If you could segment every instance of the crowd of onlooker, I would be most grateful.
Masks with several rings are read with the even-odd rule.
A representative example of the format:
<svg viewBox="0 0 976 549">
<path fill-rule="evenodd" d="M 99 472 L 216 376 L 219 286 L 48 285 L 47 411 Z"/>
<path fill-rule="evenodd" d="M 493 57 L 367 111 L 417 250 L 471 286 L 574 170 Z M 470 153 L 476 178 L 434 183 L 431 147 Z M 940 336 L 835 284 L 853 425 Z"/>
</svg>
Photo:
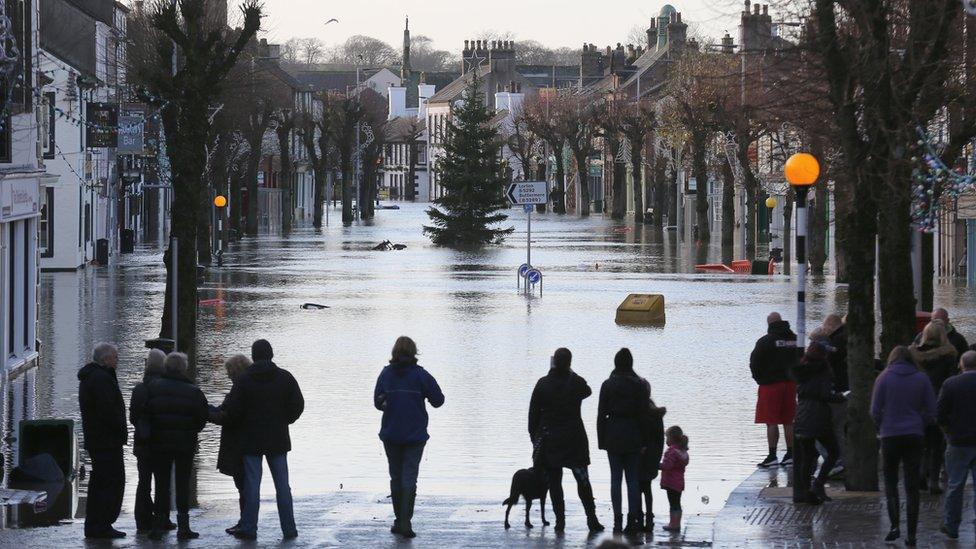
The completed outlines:
<svg viewBox="0 0 976 549">
<path fill-rule="evenodd" d="M 878 431 L 888 514 L 891 526 L 886 542 L 901 538 L 899 476 L 901 470 L 906 500 L 906 545 L 915 546 L 921 490 L 927 490 L 933 496 L 945 495 L 942 532 L 951 539 L 958 539 L 964 487 L 971 472 L 976 477 L 976 374 L 976 352 L 953 326 L 945 309 L 935 310 L 930 321 L 910 345 L 894 347 L 875 382 L 871 400 L 871 414 Z M 829 500 L 825 487 L 829 479 L 845 473 L 846 410 L 850 384 L 847 367 L 847 334 L 842 317 L 830 314 L 810 335 L 810 342 L 803 350 L 790 326 L 777 312 L 767 316 L 767 334 L 758 340 L 750 358 L 751 374 L 759 386 L 755 422 L 766 425 L 769 454 L 758 466 L 762 468 L 792 465 L 794 503 L 817 505 Z M 781 426 L 787 450 L 781 459 L 777 452 Z"/>
</svg>

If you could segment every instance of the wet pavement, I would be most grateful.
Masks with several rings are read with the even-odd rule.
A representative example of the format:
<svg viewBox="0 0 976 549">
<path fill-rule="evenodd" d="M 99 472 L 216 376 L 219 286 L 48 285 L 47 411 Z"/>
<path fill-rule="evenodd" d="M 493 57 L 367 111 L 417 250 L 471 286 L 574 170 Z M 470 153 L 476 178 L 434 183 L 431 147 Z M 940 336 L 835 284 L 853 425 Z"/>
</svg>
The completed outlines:
<svg viewBox="0 0 976 549">
<path fill-rule="evenodd" d="M 559 536 L 550 527 L 544 527 L 539 518 L 537 501 L 532 510 L 531 519 L 536 527 L 527 530 L 522 523 L 524 508 L 522 503 L 512 509 L 512 529 L 503 529 L 504 507 L 500 503 L 483 500 L 418 495 L 414 527 L 419 536 L 410 542 L 389 533 L 393 515 L 387 495 L 341 492 L 322 496 L 299 498 L 295 501 L 296 521 L 300 536 L 294 541 L 282 542 L 273 499 L 263 500 L 257 542 L 239 542 L 222 531 L 236 521 L 236 500 L 211 501 L 191 514 L 191 526 L 202 535 L 200 539 L 177 544 L 185 548 L 248 547 L 439 547 L 509 548 L 520 547 L 557 548 L 594 547 L 615 536 L 608 533 L 590 536 L 585 528 L 585 519 L 577 500 L 567 500 L 567 530 Z M 115 526 L 129 534 L 126 539 L 113 542 L 84 542 L 82 520 L 48 528 L 14 529 L 0 532 L 0 544 L 5 547 L 151 547 L 176 546 L 175 533 L 157 544 L 136 533 L 131 515 L 125 514 Z M 661 520 L 655 533 L 629 538 L 615 537 L 625 544 L 673 547 L 708 547 L 711 533 L 711 516 L 692 516 L 687 518 L 684 530 L 679 534 L 672 535 L 660 529 Z M 603 509 L 602 522 L 609 528 L 610 512 Z M 547 504 L 547 520 L 554 521 L 551 509 Z"/>
<path fill-rule="evenodd" d="M 714 547 L 793 547 L 797 548 L 820 547 L 883 547 L 890 527 L 883 492 L 844 492 L 842 482 L 829 482 L 827 492 L 833 500 L 819 506 L 794 505 L 788 477 L 789 467 L 769 470 L 758 470 L 733 491 L 724 507 L 715 518 L 713 536 Z M 938 531 L 942 522 L 944 496 L 932 496 L 926 491 L 921 494 L 918 547 L 974 547 L 976 538 L 973 522 L 971 483 L 964 499 L 963 517 L 959 540 L 950 540 Z M 902 539 L 890 545 L 902 546 L 906 532 L 903 495 L 901 518 Z"/>
</svg>

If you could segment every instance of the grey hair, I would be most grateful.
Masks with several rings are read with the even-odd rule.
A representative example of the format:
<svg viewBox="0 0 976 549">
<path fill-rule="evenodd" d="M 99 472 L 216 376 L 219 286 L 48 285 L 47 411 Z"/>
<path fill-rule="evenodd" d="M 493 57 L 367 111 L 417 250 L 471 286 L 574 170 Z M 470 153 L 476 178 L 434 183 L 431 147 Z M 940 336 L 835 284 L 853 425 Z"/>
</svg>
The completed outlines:
<svg viewBox="0 0 976 549">
<path fill-rule="evenodd" d="M 174 352 L 167 355 L 164 364 L 166 372 L 175 373 L 185 373 L 188 369 L 188 358 L 186 354 L 177 352 Z"/>
<path fill-rule="evenodd" d="M 159 349 L 151 349 L 146 359 L 145 364 L 144 375 L 147 376 L 161 375 L 165 369 L 164 365 L 166 357 L 166 353 Z"/>
<path fill-rule="evenodd" d="M 960 360 L 960 363 L 963 369 L 968 370 L 972 370 L 976 369 L 976 351 L 971 350 L 964 352 Z"/>
<path fill-rule="evenodd" d="M 93 362 L 97 364 L 104 365 L 105 359 L 112 355 L 118 356 L 117 347 L 111 343 L 104 342 L 96 345 L 93 350 Z"/>
</svg>

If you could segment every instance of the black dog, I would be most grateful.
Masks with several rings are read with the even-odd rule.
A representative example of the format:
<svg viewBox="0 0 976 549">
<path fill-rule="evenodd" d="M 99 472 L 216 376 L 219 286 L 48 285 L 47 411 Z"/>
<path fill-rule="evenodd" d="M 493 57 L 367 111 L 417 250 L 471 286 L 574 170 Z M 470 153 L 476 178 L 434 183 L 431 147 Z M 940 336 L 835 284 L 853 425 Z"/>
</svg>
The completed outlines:
<svg viewBox="0 0 976 549">
<path fill-rule="evenodd" d="M 520 497 L 524 498 L 526 503 L 525 516 L 525 525 L 528 529 L 533 527 L 529 517 L 532 500 L 539 499 L 541 507 L 541 517 L 543 525 L 551 524 L 545 519 L 545 504 L 548 491 L 548 482 L 544 470 L 540 467 L 533 467 L 519 470 L 513 475 L 510 496 L 502 503 L 507 506 L 505 517 L 505 529 L 510 528 L 509 515 L 511 509 L 518 501 Z"/>
</svg>

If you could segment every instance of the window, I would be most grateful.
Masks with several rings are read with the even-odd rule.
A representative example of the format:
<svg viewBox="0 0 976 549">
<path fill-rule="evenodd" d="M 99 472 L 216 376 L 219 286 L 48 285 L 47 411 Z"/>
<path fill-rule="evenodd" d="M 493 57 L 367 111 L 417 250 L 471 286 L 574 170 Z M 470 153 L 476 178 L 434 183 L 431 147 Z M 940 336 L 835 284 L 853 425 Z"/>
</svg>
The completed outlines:
<svg viewBox="0 0 976 549">
<path fill-rule="evenodd" d="M 41 209 L 41 215 L 39 219 L 39 240 L 38 245 L 41 257 L 48 258 L 53 257 L 54 253 L 54 187 L 45 187 L 45 202 Z"/>
<path fill-rule="evenodd" d="M 16 288 L 16 275 L 19 271 L 17 257 L 17 227 L 21 224 L 17 223 L 7 223 L 8 240 L 7 261 L 7 284 L 8 288 L 7 297 L 8 306 L 7 317 L 7 356 L 11 357 L 16 355 L 14 345 L 16 338 L 15 329 L 16 331 L 17 309 L 17 297 L 19 293 Z"/>
<path fill-rule="evenodd" d="M 31 329 L 32 323 L 30 317 L 31 308 L 29 304 L 31 303 L 31 291 L 34 286 L 32 283 L 32 261 L 29 259 L 33 256 L 27 252 L 32 249 L 31 242 L 31 228 L 34 228 L 33 219 L 27 219 L 17 225 L 22 225 L 23 240 L 22 255 L 23 272 L 22 291 L 22 310 L 23 322 L 21 330 L 22 334 L 22 351 L 30 351 L 32 347 L 30 343 Z"/>
<path fill-rule="evenodd" d="M 86 203 L 84 210 L 84 241 L 87 243 L 91 242 L 91 211 L 92 207 L 90 203 Z"/>
<path fill-rule="evenodd" d="M 55 159 L 56 143 L 55 135 L 56 129 L 56 117 L 55 108 L 56 96 L 54 92 L 44 93 L 42 101 L 42 107 L 41 126 L 40 130 L 42 143 L 42 151 L 44 159 Z"/>
</svg>

